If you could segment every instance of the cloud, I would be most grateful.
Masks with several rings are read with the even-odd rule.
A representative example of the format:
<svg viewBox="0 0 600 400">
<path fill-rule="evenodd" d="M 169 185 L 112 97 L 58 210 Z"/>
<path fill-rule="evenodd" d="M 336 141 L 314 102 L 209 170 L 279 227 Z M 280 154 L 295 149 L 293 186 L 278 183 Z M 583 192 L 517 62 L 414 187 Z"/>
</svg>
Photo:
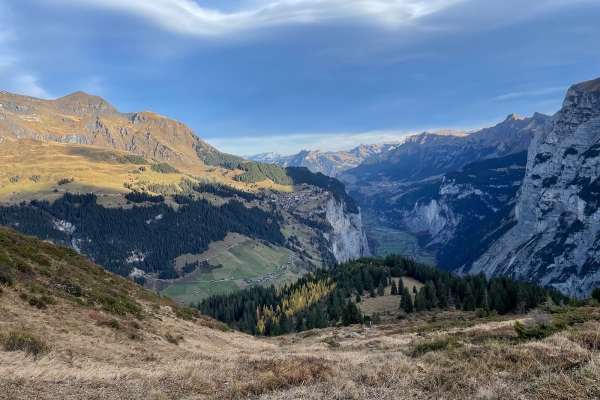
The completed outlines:
<svg viewBox="0 0 600 400">
<path fill-rule="evenodd" d="M 278 135 L 259 137 L 230 137 L 224 138 L 220 137 L 208 138 L 202 138 L 218 149 L 227 153 L 243 156 L 251 155 L 269 151 L 276 151 L 285 155 L 291 155 L 303 150 L 337 151 L 351 149 L 361 144 L 368 144 L 395 141 L 401 141 L 409 135 L 417 132 L 386 130 L 388 131 L 373 131 L 361 133 L 298 134 Z"/>
<path fill-rule="evenodd" d="M 18 38 L 14 31 L 6 28 L 5 24 L 0 19 L 0 90 L 4 90 L 20 94 L 28 95 L 37 97 L 50 98 L 50 94 L 44 89 L 40 85 L 36 76 L 24 69 L 20 59 L 10 46 L 18 40 Z M 0 6 L 0 12 L 4 10 Z"/>
<path fill-rule="evenodd" d="M 468 0 L 277 0 L 267 3 L 263 1 L 254 2 L 254 7 L 240 7 L 237 11 L 226 12 L 201 6 L 197 2 L 190 0 L 54 0 L 54 3 L 68 3 L 88 7 L 93 7 L 130 13 L 146 19 L 170 31 L 182 34 L 197 36 L 215 36 L 256 29 L 291 24 L 307 24 L 333 20 L 355 18 L 368 19 L 378 23 L 393 26 L 398 26 Z"/>
<path fill-rule="evenodd" d="M 560 86 L 562 87 L 553 87 L 541 89 L 526 91 L 521 91 L 513 92 L 498 96 L 492 99 L 494 101 L 502 101 L 511 100 L 519 98 L 523 98 L 543 96 L 560 92 L 566 92 L 568 88 Z"/>
</svg>

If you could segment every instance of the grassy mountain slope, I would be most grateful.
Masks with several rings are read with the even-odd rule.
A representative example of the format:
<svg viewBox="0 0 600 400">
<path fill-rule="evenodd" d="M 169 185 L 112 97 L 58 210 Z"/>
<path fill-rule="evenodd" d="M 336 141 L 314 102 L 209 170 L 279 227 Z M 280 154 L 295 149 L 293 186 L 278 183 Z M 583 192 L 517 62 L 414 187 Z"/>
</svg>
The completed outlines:
<svg viewBox="0 0 600 400">
<path fill-rule="evenodd" d="M 223 326 L 207 317 L 196 317 L 183 312 L 171 300 L 159 297 L 124 279 L 106 272 L 67 249 L 54 246 L 0 227 L 0 269 L 12 275 L 12 285 L 1 284 L 0 301 L 0 398 L 5 399 L 182 399 L 287 398 L 302 399 L 335 398 L 339 399 L 466 398 L 594 398 L 600 395 L 598 308 L 564 308 L 552 315 L 553 319 L 566 321 L 569 328 L 544 339 L 521 339 L 513 327 L 515 320 L 536 321 L 536 315 L 477 318 L 472 313 L 463 311 L 425 312 L 400 321 L 384 316 L 378 328 L 365 330 L 358 326 L 319 329 L 275 338 L 257 338 L 231 331 L 225 332 Z M 115 299 L 135 310 L 121 315 L 104 308 L 103 296 Z M 50 296 L 45 308 L 23 297 L 39 299 Z M 71 286 L 51 284 L 58 279 L 69 279 Z M 14 338 L 28 339 L 28 347 Z M 75 285 L 80 287 L 82 296 L 77 296 Z M 177 314 L 193 318 L 188 320 L 179 318 Z"/>
</svg>

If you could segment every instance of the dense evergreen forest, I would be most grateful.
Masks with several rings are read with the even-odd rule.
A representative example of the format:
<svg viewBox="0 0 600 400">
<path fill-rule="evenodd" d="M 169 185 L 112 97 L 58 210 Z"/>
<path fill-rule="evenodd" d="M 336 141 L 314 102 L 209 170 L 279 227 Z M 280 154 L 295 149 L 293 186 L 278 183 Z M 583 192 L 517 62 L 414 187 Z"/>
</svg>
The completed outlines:
<svg viewBox="0 0 600 400">
<path fill-rule="evenodd" d="M 346 325 L 363 322 L 364 318 L 371 319 L 361 314 L 356 305 L 361 296 L 378 296 L 383 294 L 386 287 L 391 285 L 391 293 L 398 296 L 398 307 L 408 314 L 425 310 L 454 308 L 469 311 L 477 311 L 482 315 L 522 312 L 536 307 L 550 298 L 554 303 L 568 302 L 569 298 L 557 291 L 503 277 L 489 279 L 483 274 L 461 277 L 398 255 L 389 255 L 385 259 L 365 258 L 335 266 L 330 269 L 321 269 L 281 288 L 256 286 L 227 295 L 214 295 L 194 305 L 204 314 L 226 323 L 233 328 L 247 333 L 259 335 L 275 335 L 338 324 Z M 413 288 L 403 287 L 401 279 L 399 286 L 391 277 L 412 277 L 425 285 L 413 297 L 409 293 Z"/>
<path fill-rule="evenodd" d="M 173 269 L 172 260 L 179 255 L 188 253 L 197 254 L 207 251 L 209 243 L 224 239 L 228 232 L 235 232 L 254 238 L 262 239 L 277 245 L 285 245 L 285 239 L 281 232 L 279 216 L 256 207 L 248 208 L 241 202 L 233 199 L 221 206 L 213 206 L 206 199 L 196 200 L 184 195 L 174 195 L 175 201 L 180 204 L 178 211 L 163 203 L 140 207 L 134 205 L 133 209 L 106 208 L 98 204 L 96 196 L 91 194 L 77 195 L 68 193 L 53 203 L 34 200 L 29 204 L 23 203 L 18 206 L 0 207 L 0 224 L 14 228 L 26 234 L 65 245 L 70 244 L 71 234 L 82 252 L 109 271 L 127 276 L 134 266 L 147 272 L 160 272 L 163 278 L 176 278 L 179 274 Z M 57 230 L 54 221 L 65 221 L 74 225 L 74 232 Z M 159 200 L 138 194 L 130 196 L 132 201 Z M 138 254 L 143 254 L 143 261 L 128 262 L 134 251 Z M 214 190 L 226 190 L 222 187 Z M 205 184 L 202 189 L 207 189 Z"/>
</svg>

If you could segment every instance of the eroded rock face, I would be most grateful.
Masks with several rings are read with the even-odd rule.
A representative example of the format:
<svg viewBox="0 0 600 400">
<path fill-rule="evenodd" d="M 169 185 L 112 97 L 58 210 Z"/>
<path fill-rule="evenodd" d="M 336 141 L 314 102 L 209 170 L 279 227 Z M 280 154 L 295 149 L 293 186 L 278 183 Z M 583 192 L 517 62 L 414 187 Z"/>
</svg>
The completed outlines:
<svg viewBox="0 0 600 400">
<path fill-rule="evenodd" d="M 568 91 L 561 110 L 536 133 L 529 148 L 525 179 L 519 191 L 511 217 L 517 223 L 490 246 L 488 250 L 471 264 L 462 266 L 458 272 L 467 273 L 485 272 L 488 276 L 501 274 L 552 286 L 567 293 L 586 297 L 600 282 L 600 79 L 572 86 Z"/>
<path fill-rule="evenodd" d="M 330 198 L 325 205 L 325 217 L 333 229 L 331 234 L 327 236 L 331 244 L 331 250 L 337 262 L 344 262 L 364 256 L 370 255 L 366 234 L 363 226 L 360 212 L 357 214 L 348 213 L 345 209 L 344 205 L 333 198 Z"/>
</svg>

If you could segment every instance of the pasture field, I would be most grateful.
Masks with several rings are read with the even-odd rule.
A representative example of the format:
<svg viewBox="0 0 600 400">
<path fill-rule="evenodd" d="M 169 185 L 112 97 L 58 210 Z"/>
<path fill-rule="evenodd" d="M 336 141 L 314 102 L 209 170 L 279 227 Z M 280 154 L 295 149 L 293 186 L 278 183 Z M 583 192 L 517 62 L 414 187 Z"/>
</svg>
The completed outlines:
<svg viewBox="0 0 600 400">
<path fill-rule="evenodd" d="M 385 290 L 385 295 L 372 298 L 368 297 L 368 293 L 366 291 L 364 296 L 363 296 L 360 303 L 357 303 L 358 308 L 366 315 L 372 315 L 375 313 L 383 314 L 389 312 L 397 312 L 400 304 L 401 296 L 397 295 L 392 296 L 390 293 L 392 288 L 389 285 Z M 424 285 L 413 278 L 405 277 L 400 278 L 391 278 L 397 282 L 402 279 L 404 286 L 408 288 L 414 300 L 415 295 L 412 291 L 413 286 L 416 286 L 418 291 Z"/>
<path fill-rule="evenodd" d="M 265 286 L 273 285 L 278 286 L 297 279 L 304 271 L 298 272 L 298 268 L 291 268 L 287 263 L 291 261 L 289 250 L 282 247 L 268 246 L 237 234 L 229 234 L 224 241 L 211 244 L 211 248 L 201 255 L 186 255 L 178 258 L 178 266 L 185 264 L 185 260 L 192 261 L 209 259 L 210 264 L 214 266 L 222 264 L 223 268 L 213 269 L 211 274 L 203 273 L 198 269 L 191 274 L 179 280 L 173 282 L 171 286 L 161 292 L 181 303 L 197 302 L 213 294 L 230 293 L 245 287 L 259 284 Z M 273 273 L 271 280 L 260 283 L 256 280 L 267 275 Z M 248 284 L 243 281 L 250 278 L 253 282 Z M 276 267 L 288 266 L 283 270 Z"/>
<path fill-rule="evenodd" d="M 408 233 L 385 226 L 379 225 L 371 225 L 367 227 L 367 235 L 379 244 L 373 251 L 375 256 L 384 257 L 390 254 L 400 254 L 414 259 L 419 262 L 434 266 L 436 265 L 435 255 L 421 248 L 416 237 Z"/>
</svg>

